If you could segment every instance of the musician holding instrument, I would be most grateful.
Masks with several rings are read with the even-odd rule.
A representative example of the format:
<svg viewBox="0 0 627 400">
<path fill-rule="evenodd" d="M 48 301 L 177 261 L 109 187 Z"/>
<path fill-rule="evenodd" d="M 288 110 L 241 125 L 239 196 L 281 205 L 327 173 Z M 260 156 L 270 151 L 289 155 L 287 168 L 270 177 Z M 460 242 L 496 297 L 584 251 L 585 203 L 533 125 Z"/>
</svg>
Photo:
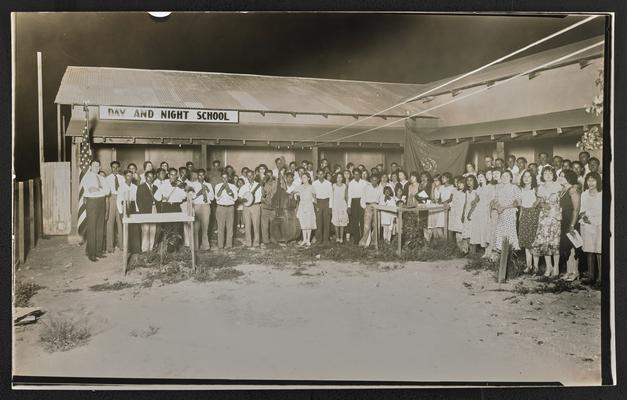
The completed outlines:
<svg viewBox="0 0 627 400">
<path fill-rule="evenodd" d="M 213 189 L 209 183 L 205 181 L 205 177 L 206 171 L 202 168 L 191 172 L 191 181 L 188 184 L 192 191 L 192 202 L 195 214 L 194 229 L 194 241 L 196 250 L 206 251 L 210 249 L 210 245 L 208 237 L 208 231 L 211 212 L 210 204 L 214 199 L 215 195 Z"/>
<path fill-rule="evenodd" d="M 264 173 L 265 173 L 263 182 L 261 202 L 261 239 L 263 244 L 266 245 L 271 242 L 277 242 L 271 235 L 270 230 L 271 223 L 275 216 L 275 212 L 273 200 L 274 196 L 276 193 L 278 183 L 271 170 L 265 170 Z"/>
<path fill-rule="evenodd" d="M 237 196 L 237 187 L 229 182 L 229 175 L 225 170 L 221 175 L 222 182 L 218 183 L 214 189 L 217 204 L 216 215 L 218 234 L 218 248 L 223 249 L 225 246 L 225 238 L 226 240 L 226 248 L 231 248 L 233 245 L 233 234 L 235 207 L 234 207 Z"/>
<path fill-rule="evenodd" d="M 254 170 L 247 170 L 244 180 L 244 185 L 239 190 L 238 197 L 243 198 L 243 217 L 245 229 L 245 242 L 248 247 L 252 246 L 257 247 L 260 245 L 260 238 L 261 234 L 260 230 L 261 218 L 262 185 L 256 176 Z"/>
</svg>

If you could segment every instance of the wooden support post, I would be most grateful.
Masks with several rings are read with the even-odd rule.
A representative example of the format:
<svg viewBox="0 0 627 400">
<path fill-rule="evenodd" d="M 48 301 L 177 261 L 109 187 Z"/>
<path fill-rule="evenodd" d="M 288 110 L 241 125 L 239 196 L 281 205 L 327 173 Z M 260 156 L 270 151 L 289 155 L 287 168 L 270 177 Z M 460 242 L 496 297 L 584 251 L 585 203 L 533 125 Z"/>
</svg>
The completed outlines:
<svg viewBox="0 0 627 400">
<path fill-rule="evenodd" d="M 399 207 L 398 216 L 398 229 L 397 236 L 398 246 L 397 253 L 399 257 L 402 255 L 402 237 L 403 221 L 402 216 L 403 218 L 403 210 L 402 206 Z"/>
<path fill-rule="evenodd" d="M 41 178 L 35 178 L 35 213 L 36 217 L 37 237 L 36 241 L 44 236 L 43 231 L 43 211 L 42 206 L 43 208 L 42 193 L 42 182 Z"/>
<path fill-rule="evenodd" d="M 62 115 L 62 159 L 63 161 L 67 161 L 66 154 L 66 144 L 67 146 L 66 139 L 66 126 L 65 115 Z"/>
<path fill-rule="evenodd" d="M 36 244 L 35 219 L 35 211 L 34 182 L 33 178 L 28 181 L 28 212 L 29 234 L 29 249 L 34 248 Z"/>
<path fill-rule="evenodd" d="M 124 222 L 123 223 L 123 274 L 126 275 L 128 266 L 128 223 Z M 125 218 L 125 216 L 122 217 Z"/>
<path fill-rule="evenodd" d="M 38 98 L 38 120 L 39 142 L 39 176 L 41 177 L 42 172 L 44 165 L 44 140 L 43 117 L 43 101 L 42 78 L 42 56 L 41 52 L 37 52 L 37 70 Z"/>
<path fill-rule="evenodd" d="M 17 229 L 18 235 L 18 241 L 19 257 L 20 265 L 23 265 L 25 261 L 25 227 L 24 204 L 24 182 L 18 182 L 18 202 L 17 206 L 18 210 Z"/>
<path fill-rule="evenodd" d="M 506 282 L 507 278 L 507 269 L 508 261 L 510 254 L 510 246 L 508 238 L 504 238 L 502 242 L 501 256 L 500 256 L 498 276 L 498 283 L 502 283 Z"/>
<path fill-rule="evenodd" d="M 496 144 L 496 154 L 497 158 L 505 159 L 505 143 L 502 141 L 497 141 Z"/>
<path fill-rule="evenodd" d="M 72 142 L 71 147 L 71 166 L 70 164 L 71 172 L 71 228 L 70 233 L 68 236 L 68 242 L 77 244 L 83 242 L 78 232 L 78 207 L 80 180 L 80 165 L 79 161 L 80 155 L 80 147 L 78 143 Z"/>
<path fill-rule="evenodd" d="M 63 161 L 62 156 L 62 147 L 63 139 L 61 125 L 61 108 L 60 110 L 61 105 L 57 103 L 57 161 Z"/>
<path fill-rule="evenodd" d="M 373 229 L 374 231 L 374 241 L 375 249 L 379 249 L 379 232 L 380 228 L 379 217 L 379 210 L 373 208 L 374 212 L 375 221 Z"/>
<path fill-rule="evenodd" d="M 311 161 L 313 165 L 313 169 L 314 173 L 316 172 L 319 167 L 319 149 L 317 146 L 313 146 L 315 147 L 312 147 L 312 151 L 311 156 L 312 160 Z"/>
<path fill-rule="evenodd" d="M 208 166 L 207 163 L 207 145 L 205 144 L 201 145 L 200 146 L 201 153 L 200 158 L 200 167 L 206 170 Z"/>
</svg>

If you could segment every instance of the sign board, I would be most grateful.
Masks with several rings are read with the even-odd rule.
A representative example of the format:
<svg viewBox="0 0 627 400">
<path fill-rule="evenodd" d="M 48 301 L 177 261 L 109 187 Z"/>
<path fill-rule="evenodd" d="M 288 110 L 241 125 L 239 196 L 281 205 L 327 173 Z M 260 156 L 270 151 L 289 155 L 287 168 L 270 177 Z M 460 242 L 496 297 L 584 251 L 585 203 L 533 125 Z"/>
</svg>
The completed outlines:
<svg viewBox="0 0 627 400">
<path fill-rule="evenodd" d="M 227 110 L 194 109 L 182 108 L 137 107 L 117 106 L 109 106 L 101 105 L 99 108 L 99 119 L 104 120 L 127 120 L 150 121 L 183 122 L 218 123 L 239 123 L 239 111 Z"/>
</svg>

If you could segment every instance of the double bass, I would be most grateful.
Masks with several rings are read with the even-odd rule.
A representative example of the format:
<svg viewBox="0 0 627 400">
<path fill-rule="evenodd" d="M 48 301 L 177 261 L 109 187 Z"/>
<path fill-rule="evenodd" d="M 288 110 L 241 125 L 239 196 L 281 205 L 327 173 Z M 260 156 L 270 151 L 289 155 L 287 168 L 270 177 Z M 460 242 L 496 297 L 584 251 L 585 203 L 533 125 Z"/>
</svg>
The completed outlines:
<svg viewBox="0 0 627 400">
<path fill-rule="evenodd" d="M 293 195 L 287 192 L 288 185 L 283 174 L 279 173 L 277 189 L 272 201 L 275 209 L 275 216 L 271 224 L 271 236 L 279 242 L 290 242 L 298 239 L 301 233 L 300 224 L 296 216 L 297 202 Z"/>
</svg>

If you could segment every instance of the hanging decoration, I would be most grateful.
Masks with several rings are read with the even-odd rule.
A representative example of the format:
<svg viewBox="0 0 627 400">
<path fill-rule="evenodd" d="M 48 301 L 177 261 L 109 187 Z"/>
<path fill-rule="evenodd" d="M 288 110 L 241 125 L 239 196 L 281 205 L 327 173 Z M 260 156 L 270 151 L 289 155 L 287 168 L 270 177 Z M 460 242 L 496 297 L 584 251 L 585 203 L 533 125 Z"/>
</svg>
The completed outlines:
<svg viewBox="0 0 627 400">
<path fill-rule="evenodd" d="M 583 135 L 577 145 L 580 150 L 591 151 L 601 149 L 603 145 L 602 124 L 599 126 L 594 126 L 589 128 L 584 131 Z M 595 83 L 598 89 L 597 95 L 594 98 L 591 105 L 586 105 L 586 112 L 595 116 L 599 116 L 603 114 L 603 69 L 600 69 Z"/>
</svg>

